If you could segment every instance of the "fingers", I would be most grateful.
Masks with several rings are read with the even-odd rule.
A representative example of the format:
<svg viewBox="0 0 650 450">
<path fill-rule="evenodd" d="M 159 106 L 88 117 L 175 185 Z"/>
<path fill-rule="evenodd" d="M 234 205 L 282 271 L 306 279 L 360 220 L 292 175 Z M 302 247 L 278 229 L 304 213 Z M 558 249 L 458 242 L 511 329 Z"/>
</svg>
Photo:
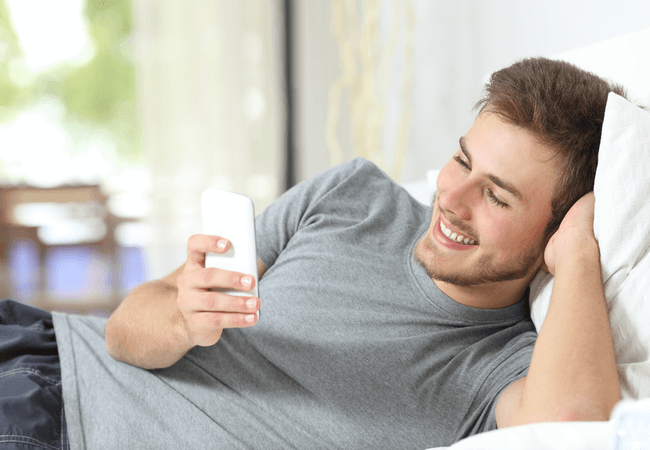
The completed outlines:
<svg viewBox="0 0 650 450">
<path fill-rule="evenodd" d="M 187 256 L 186 269 L 193 270 L 205 267 L 205 254 L 209 252 L 216 253 L 226 253 L 230 247 L 230 242 L 226 239 L 218 236 L 198 235 L 193 235 L 188 239 L 187 250 Z"/>
<path fill-rule="evenodd" d="M 582 197 L 572 206 L 563 219 L 558 229 L 549 240 L 544 253 L 545 263 L 550 273 L 555 275 L 558 266 L 564 261 L 584 256 L 599 258 L 598 245 L 594 235 L 593 226 L 595 200 L 594 193 L 590 192 Z"/>
<path fill-rule="evenodd" d="M 178 307 L 183 317 L 186 332 L 191 341 L 196 345 L 203 346 L 208 346 L 216 344 L 224 328 L 240 328 L 253 326 L 257 323 L 260 300 L 256 297 L 234 296 L 219 292 L 203 291 L 194 290 L 190 291 L 179 291 L 177 302 Z"/>
<path fill-rule="evenodd" d="M 581 206 L 582 214 L 591 228 L 593 225 L 594 218 L 595 196 L 592 190 L 578 201 L 583 203 Z"/>
<path fill-rule="evenodd" d="M 234 296 L 219 292 L 205 291 L 199 291 L 186 295 L 179 296 L 178 303 L 179 309 L 184 312 L 194 313 L 197 312 L 214 312 L 247 314 L 255 314 L 259 309 L 260 305 L 260 301 L 258 297 L 238 296 Z"/>
<path fill-rule="evenodd" d="M 233 272 L 216 268 L 200 268 L 190 272 L 187 268 L 184 272 L 178 276 L 177 283 L 179 290 L 186 289 L 208 289 L 212 288 L 223 289 L 232 289 L 247 292 L 252 290 L 256 284 L 253 276 L 237 272 Z"/>
<path fill-rule="evenodd" d="M 257 321 L 257 314 L 253 313 L 248 314 L 234 313 L 201 312 L 185 316 L 185 326 L 192 341 L 195 345 L 202 346 L 210 346 L 216 344 L 222 333 L 223 329 L 230 328 L 242 328 L 254 325 Z"/>
<path fill-rule="evenodd" d="M 233 289 L 244 291 L 250 291 L 255 285 L 254 278 L 250 275 L 213 268 L 200 268 L 193 271 L 186 271 L 179 275 L 177 281 L 178 292 L 177 306 L 183 318 L 187 335 L 195 345 L 204 346 L 214 345 L 219 339 L 224 328 L 248 327 L 256 324 L 260 307 L 260 299 L 253 296 L 230 295 L 223 292 L 214 292 L 211 288 Z"/>
<path fill-rule="evenodd" d="M 185 328 L 190 339 L 195 345 L 204 346 L 210 346 L 216 344 L 222 333 L 223 329 L 230 328 L 241 328 L 253 326 L 257 323 L 260 304 L 259 299 L 255 297 L 242 297 L 212 292 L 206 292 L 199 296 L 194 296 L 187 299 L 179 298 L 178 303 L 185 322 Z"/>
<path fill-rule="evenodd" d="M 582 227 L 589 231 L 593 228 L 595 197 L 593 191 L 580 198 L 569 210 L 565 216 L 559 228 Z"/>
<path fill-rule="evenodd" d="M 178 289 L 177 306 L 182 315 L 188 336 L 196 345 L 205 346 L 214 345 L 219 339 L 223 329 L 228 328 L 253 326 L 257 321 L 260 304 L 259 298 L 251 296 L 235 296 L 220 292 L 215 292 L 214 289 L 230 289 L 246 292 L 251 291 L 255 286 L 254 276 L 215 268 L 205 268 L 205 253 L 226 253 L 230 247 L 229 240 L 217 236 L 195 235 L 189 238 L 187 246 L 187 259 L 182 272 L 177 276 L 176 283 Z"/>
<path fill-rule="evenodd" d="M 194 314 L 187 319 L 188 325 L 190 325 L 196 335 L 207 335 L 217 330 L 221 330 L 229 328 L 242 328 L 251 326 L 255 324 L 257 320 L 257 314 L 253 313 L 249 314 L 203 312 Z"/>
</svg>

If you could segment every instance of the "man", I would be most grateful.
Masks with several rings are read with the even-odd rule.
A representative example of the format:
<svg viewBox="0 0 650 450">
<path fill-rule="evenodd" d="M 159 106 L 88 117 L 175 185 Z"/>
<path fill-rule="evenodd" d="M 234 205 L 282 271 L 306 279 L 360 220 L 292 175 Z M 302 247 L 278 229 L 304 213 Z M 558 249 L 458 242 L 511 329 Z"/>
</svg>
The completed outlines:
<svg viewBox="0 0 650 450">
<path fill-rule="evenodd" d="M 291 190 L 256 219 L 261 298 L 227 296 L 211 288 L 252 289 L 249 275 L 204 268 L 205 252 L 227 252 L 230 243 L 222 237 L 197 235 L 189 238 L 187 262 L 164 279 L 142 285 L 131 292 L 108 321 L 57 314 L 53 315 L 60 357 L 68 434 L 73 448 L 398 448 L 422 448 L 447 445 L 465 436 L 497 427 L 550 420 L 606 420 L 620 395 L 600 272 L 598 247 L 593 234 L 593 183 L 601 128 L 608 91 L 620 89 L 565 63 L 533 58 L 493 74 L 474 125 L 460 140 L 460 148 L 441 172 L 432 209 L 421 206 L 373 165 L 360 158 L 322 173 Z M 540 268 L 556 275 L 553 298 L 543 330 L 537 338 L 527 310 L 527 286 Z"/>
</svg>

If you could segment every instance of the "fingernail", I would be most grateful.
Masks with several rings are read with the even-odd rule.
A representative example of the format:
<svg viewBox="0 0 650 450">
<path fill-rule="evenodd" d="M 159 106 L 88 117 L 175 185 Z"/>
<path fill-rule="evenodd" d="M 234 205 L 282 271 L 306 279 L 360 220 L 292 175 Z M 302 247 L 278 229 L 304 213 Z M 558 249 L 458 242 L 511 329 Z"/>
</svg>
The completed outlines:
<svg viewBox="0 0 650 450">
<path fill-rule="evenodd" d="M 255 299 L 248 299 L 246 302 L 246 307 L 250 309 L 251 309 L 255 308 L 256 304 L 257 303 Z"/>
<path fill-rule="evenodd" d="M 223 239 L 220 239 L 217 243 L 217 247 L 222 250 L 226 248 L 227 244 L 227 241 Z"/>
<path fill-rule="evenodd" d="M 255 315 L 253 314 L 249 314 L 245 316 L 245 321 L 251 323 L 249 322 L 253 322 L 255 319 Z"/>
<path fill-rule="evenodd" d="M 245 287 L 247 288 L 251 286 L 252 282 L 252 277 L 250 276 L 243 276 L 241 279 L 241 284 Z"/>
</svg>

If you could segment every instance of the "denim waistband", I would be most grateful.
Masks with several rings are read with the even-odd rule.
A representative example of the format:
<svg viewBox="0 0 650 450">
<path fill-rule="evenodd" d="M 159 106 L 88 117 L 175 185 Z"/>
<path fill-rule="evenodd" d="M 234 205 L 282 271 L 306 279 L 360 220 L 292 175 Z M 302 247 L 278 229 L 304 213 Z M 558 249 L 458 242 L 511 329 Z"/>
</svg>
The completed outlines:
<svg viewBox="0 0 650 450">
<path fill-rule="evenodd" d="M 69 449 L 63 405 L 60 364 L 51 313 L 10 300 L 2 300 L 0 304 L 0 449 Z"/>
</svg>

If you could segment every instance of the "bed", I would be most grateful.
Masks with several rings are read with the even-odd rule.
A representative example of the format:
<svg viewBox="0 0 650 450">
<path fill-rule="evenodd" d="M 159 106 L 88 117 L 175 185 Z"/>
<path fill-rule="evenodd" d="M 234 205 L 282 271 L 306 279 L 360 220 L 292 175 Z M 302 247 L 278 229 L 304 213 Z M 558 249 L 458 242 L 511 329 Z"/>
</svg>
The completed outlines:
<svg viewBox="0 0 650 450">
<path fill-rule="evenodd" d="M 489 449 L 650 449 L 650 128 L 650 108 L 644 110 L 614 94 L 609 94 L 594 191 L 596 195 L 594 230 L 600 246 L 603 277 L 614 341 L 623 400 L 615 409 L 609 422 L 543 423 L 493 431 L 465 439 L 447 448 L 454 450 Z M 587 70 L 624 85 L 632 102 L 650 107 L 650 28 L 553 56 L 573 63 Z M 537 329 L 541 329 L 548 307 L 553 280 L 551 275 L 539 274 L 531 285 L 531 315 Z M 404 186 L 423 203 L 430 203 L 438 171 L 429 171 L 427 179 Z"/>
</svg>

